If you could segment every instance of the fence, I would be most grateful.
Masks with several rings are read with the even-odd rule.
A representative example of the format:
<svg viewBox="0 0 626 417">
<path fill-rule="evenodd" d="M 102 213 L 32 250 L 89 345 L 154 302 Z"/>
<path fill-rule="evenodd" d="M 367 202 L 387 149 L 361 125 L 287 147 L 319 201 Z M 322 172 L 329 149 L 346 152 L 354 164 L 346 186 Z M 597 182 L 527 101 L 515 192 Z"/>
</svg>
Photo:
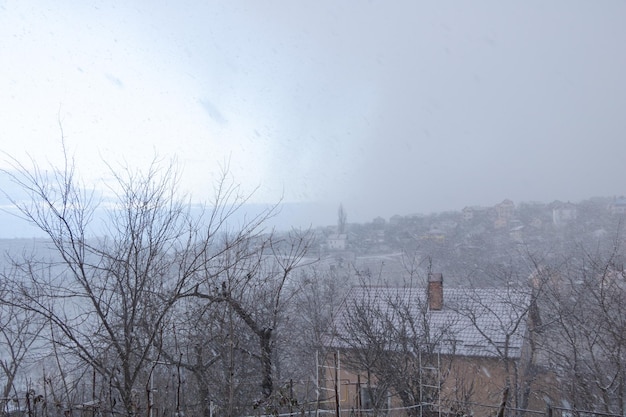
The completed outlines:
<svg viewBox="0 0 626 417">
<path fill-rule="evenodd" d="M 438 417 L 467 417 L 471 416 L 476 417 L 496 417 L 501 410 L 499 406 L 474 403 L 465 403 L 471 406 L 471 413 L 467 414 L 450 411 L 440 411 L 429 405 L 391 408 L 375 410 L 373 409 L 366 409 L 358 410 L 353 408 L 340 410 L 340 417 L 405 417 L 409 416 Z M 545 410 L 519 409 L 521 408 L 504 407 L 501 414 L 505 417 L 625 417 L 619 414 L 585 410 L 579 410 L 560 407 L 547 406 Z M 311 410 L 302 410 L 298 412 L 279 414 L 275 414 L 274 417 L 296 417 L 301 416 L 312 417 L 333 417 L 337 414 L 334 409 L 316 409 Z M 271 417 L 269 416 L 254 416 L 257 417 Z"/>
<path fill-rule="evenodd" d="M 579 410 L 561 407 L 547 406 L 545 410 L 535 410 L 506 407 L 502 409 L 498 406 L 475 403 L 464 403 L 462 407 L 453 405 L 442 411 L 435 406 L 426 404 L 407 407 L 401 407 L 378 409 L 340 409 L 340 417 L 497 417 L 501 411 L 502 417 L 625 417 L 620 414 L 606 413 L 597 411 Z M 48 404 L 39 397 L 26 397 L 0 399 L 1 406 L 0 417 L 100 417 L 107 412 L 100 409 L 100 405 L 96 403 L 77 404 L 73 405 Z M 291 412 L 265 414 L 259 409 L 259 413 L 245 417 L 336 417 L 336 410 L 332 408 L 317 408 L 315 403 L 295 405 Z M 187 407 L 187 417 L 201 417 L 200 406 L 192 410 Z M 167 412 L 159 414 L 163 417 L 176 417 L 172 409 Z M 464 414 L 463 408 L 471 411 Z M 219 413 L 215 413 L 214 417 L 221 417 Z"/>
</svg>

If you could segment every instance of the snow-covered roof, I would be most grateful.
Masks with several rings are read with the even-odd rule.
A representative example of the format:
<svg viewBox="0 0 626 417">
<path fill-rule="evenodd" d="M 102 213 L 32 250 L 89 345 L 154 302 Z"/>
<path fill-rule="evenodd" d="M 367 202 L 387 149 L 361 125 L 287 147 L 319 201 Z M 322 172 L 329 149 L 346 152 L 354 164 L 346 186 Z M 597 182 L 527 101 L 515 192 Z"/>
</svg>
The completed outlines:
<svg viewBox="0 0 626 417">
<path fill-rule="evenodd" d="M 366 304 L 368 309 L 375 310 L 396 321 L 400 320 L 397 312 L 399 308 L 410 313 L 416 323 L 421 323 L 420 328 L 414 332 L 425 332 L 424 328 L 428 328 L 431 341 L 436 339 L 441 341 L 436 348 L 443 354 L 451 354 L 461 356 L 498 357 L 520 358 L 527 325 L 527 319 L 530 302 L 530 295 L 524 291 L 507 288 L 474 289 L 462 288 L 444 288 L 443 305 L 442 310 L 432 310 L 427 307 L 427 289 L 421 288 L 355 287 L 348 294 L 340 308 L 334 322 L 334 328 L 338 335 L 330 344 L 337 347 L 356 346 L 349 342 L 349 321 L 354 313 L 354 306 Z"/>
</svg>

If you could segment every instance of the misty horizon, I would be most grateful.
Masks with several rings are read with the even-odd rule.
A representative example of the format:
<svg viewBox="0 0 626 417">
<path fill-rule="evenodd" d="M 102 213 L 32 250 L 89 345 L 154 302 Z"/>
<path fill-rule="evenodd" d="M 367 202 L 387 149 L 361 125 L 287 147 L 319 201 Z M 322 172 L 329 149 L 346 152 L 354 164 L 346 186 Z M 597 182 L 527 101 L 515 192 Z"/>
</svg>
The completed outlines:
<svg viewBox="0 0 626 417">
<path fill-rule="evenodd" d="M 144 169 L 156 159 L 177 161 L 181 169 L 180 189 L 199 202 L 210 200 L 213 186 L 225 166 L 245 194 L 253 192 L 252 204 L 323 204 L 326 208 L 306 214 L 298 222 L 332 221 L 337 204 L 344 204 L 352 221 L 371 221 L 372 217 L 459 210 L 468 205 L 493 205 L 507 198 L 516 201 L 580 201 L 593 196 L 624 195 L 626 139 L 626 54 L 619 53 L 626 42 L 626 3 L 572 1 L 501 3 L 483 0 L 469 4 L 357 1 L 338 2 L 333 1 L 217 4 L 191 1 L 183 7 L 161 2 L 122 4 L 106 1 L 97 6 L 60 1 L 42 7 L 36 2 L 9 2 L 0 6 L 1 61 L 11 64 L 0 67 L 0 139 L 3 145 L 0 169 L 10 169 L 7 156 L 44 165 L 62 166 L 62 140 L 87 184 L 105 186 L 112 181 L 111 167 Z"/>
</svg>

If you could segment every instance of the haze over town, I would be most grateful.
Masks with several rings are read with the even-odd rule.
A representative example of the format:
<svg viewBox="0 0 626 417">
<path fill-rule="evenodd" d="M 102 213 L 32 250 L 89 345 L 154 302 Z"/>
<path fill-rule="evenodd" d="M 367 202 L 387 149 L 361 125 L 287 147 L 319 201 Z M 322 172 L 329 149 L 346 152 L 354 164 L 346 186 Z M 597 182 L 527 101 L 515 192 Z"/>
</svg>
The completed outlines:
<svg viewBox="0 0 626 417">
<path fill-rule="evenodd" d="M 467 205 L 493 205 L 508 197 L 514 201 L 578 201 L 595 196 L 619 196 L 625 192 L 626 115 L 626 54 L 620 53 L 626 43 L 626 3 L 618 1 L 594 2 L 573 1 L 499 3 L 484 0 L 465 4 L 446 2 L 366 2 L 353 1 L 188 3 L 183 6 L 165 2 L 0 2 L 0 61 L 0 139 L 3 151 L 23 161 L 28 153 L 40 165 L 61 164 L 61 135 L 87 184 L 104 187 L 111 175 L 103 162 L 144 167 L 155 157 L 175 158 L 183 170 L 181 188 L 198 201 L 210 200 L 216 173 L 226 164 L 245 192 L 255 191 L 252 203 L 288 203 L 289 221 L 299 225 L 334 224 L 338 204 L 343 202 L 353 222 L 369 222 L 376 216 L 458 210 Z M 297 213 L 292 204 L 311 208 Z"/>
</svg>

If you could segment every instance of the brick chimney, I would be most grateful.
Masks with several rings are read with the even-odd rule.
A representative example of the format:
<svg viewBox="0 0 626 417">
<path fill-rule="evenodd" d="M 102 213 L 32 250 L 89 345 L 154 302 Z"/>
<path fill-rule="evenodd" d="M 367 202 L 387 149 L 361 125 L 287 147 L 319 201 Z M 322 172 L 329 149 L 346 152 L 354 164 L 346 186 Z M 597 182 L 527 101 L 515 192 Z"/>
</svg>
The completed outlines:
<svg viewBox="0 0 626 417">
<path fill-rule="evenodd" d="M 442 309 L 443 305 L 443 275 L 440 273 L 430 273 L 428 277 L 428 283 L 427 298 L 429 310 L 438 311 Z"/>
</svg>

